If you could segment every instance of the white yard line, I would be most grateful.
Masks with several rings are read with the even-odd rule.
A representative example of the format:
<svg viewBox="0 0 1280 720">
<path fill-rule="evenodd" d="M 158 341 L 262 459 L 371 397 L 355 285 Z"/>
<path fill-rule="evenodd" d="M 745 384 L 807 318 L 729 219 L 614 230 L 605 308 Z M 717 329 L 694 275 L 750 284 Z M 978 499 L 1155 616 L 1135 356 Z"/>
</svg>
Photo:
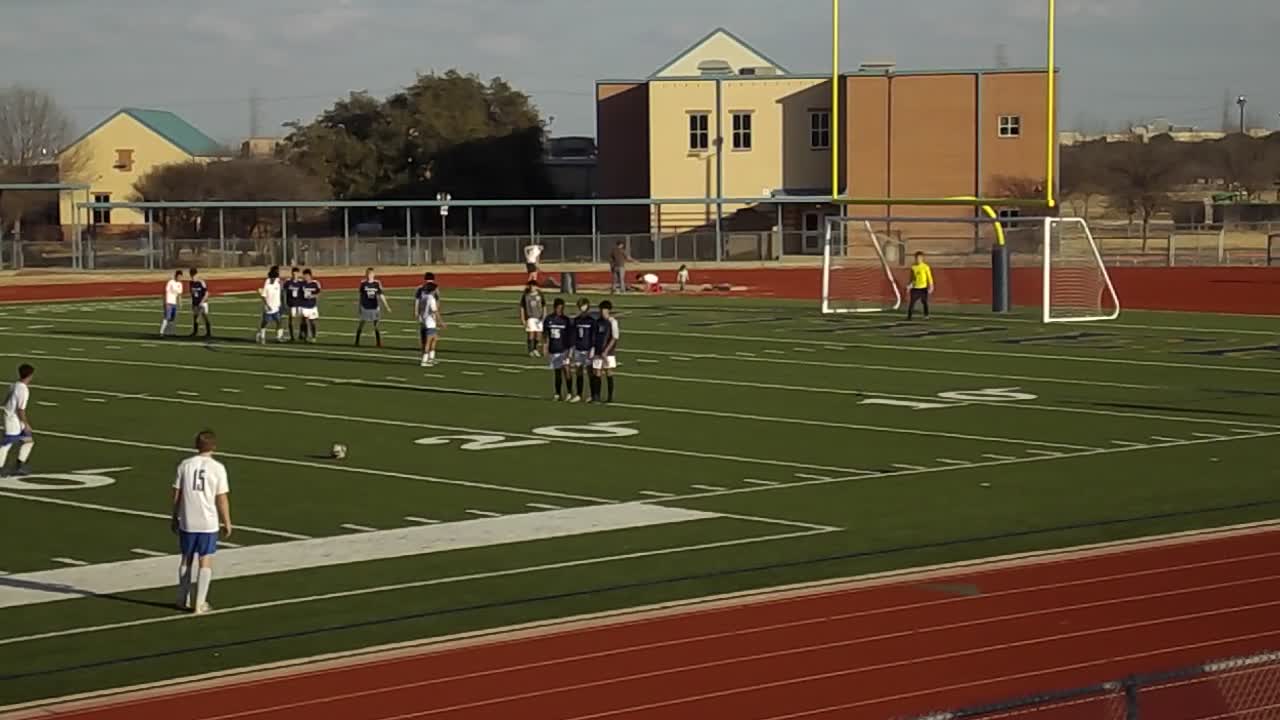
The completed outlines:
<svg viewBox="0 0 1280 720">
<path fill-rule="evenodd" d="M 360 532 L 375 532 L 379 529 L 373 527 L 351 523 L 344 523 L 339 526 L 344 529 Z"/>
<path fill-rule="evenodd" d="M 460 372 L 463 375 L 476 377 L 483 376 L 485 373 L 478 371 L 471 371 L 465 370 Z"/>
<path fill-rule="evenodd" d="M 129 552 L 148 557 L 163 557 L 171 555 L 173 553 L 170 553 L 155 551 L 143 548 L 132 548 Z M 219 543 L 222 544 L 226 543 Z"/>
<path fill-rule="evenodd" d="M 743 482 L 763 486 L 773 486 L 782 484 L 776 481 L 766 480 L 747 478 L 743 478 Z"/>
<path fill-rule="evenodd" d="M 960 466 L 968 465 L 972 464 L 971 462 L 951 459 L 945 458 L 935 458 L 936 462 L 949 465 Z"/>
<path fill-rule="evenodd" d="M 542 564 L 499 571 L 476 573 L 298 597 L 227 607 L 218 610 L 218 616 L 330 600 L 460 583 L 478 580 L 537 573 L 544 571 L 596 565 L 648 557 L 653 557 L 796 538 L 827 533 L 827 530 L 803 530 L 773 535 L 683 546 L 576 560 Z M 111 630 L 181 621 L 191 622 L 187 615 L 169 614 L 163 616 L 91 626 L 87 626 L 0 639 L 0 646 L 10 645 L 58 637 L 74 636 Z"/>
<path fill-rule="evenodd" d="M 288 389 L 284 386 L 272 385 L 263 385 L 264 389 L 276 391 L 283 391 Z"/>
<path fill-rule="evenodd" d="M 543 510 L 553 510 L 562 509 L 562 506 L 545 503 L 527 503 L 526 506 L 531 508 Z"/>
<path fill-rule="evenodd" d="M 464 511 L 468 514 L 475 515 L 481 517 L 498 517 L 502 516 L 502 513 L 473 509 L 468 509 Z"/>
<path fill-rule="evenodd" d="M 1111 443 L 1115 445 L 1127 447 L 1136 447 L 1145 445 L 1145 443 L 1141 443 L 1129 441 L 1116 440 L 1112 440 Z"/>
<path fill-rule="evenodd" d="M 408 521 L 423 524 L 438 524 L 442 521 L 425 518 L 418 516 L 405 516 L 404 519 Z"/>
<path fill-rule="evenodd" d="M 221 388 L 221 392 L 229 393 L 234 394 L 238 394 L 242 392 L 240 389 L 232 388 Z"/>
<path fill-rule="evenodd" d="M 95 397 L 88 397 L 82 399 L 87 402 L 100 403 L 107 403 L 108 401 L 107 399 Z"/>
<path fill-rule="evenodd" d="M 1225 437 L 1219 434 L 1196 432 L 1190 433 L 1196 437 L 1216 439 Z"/>
<path fill-rule="evenodd" d="M 677 497 L 674 493 L 648 490 L 640 490 L 639 494 L 652 497 L 665 498 Z"/>
<path fill-rule="evenodd" d="M 1037 450 L 1028 450 L 1027 452 L 1030 454 L 1039 455 L 1049 457 L 1057 457 L 1062 455 L 1061 453 L 1049 451 Z"/>
<path fill-rule="evenodd" d="M 1164 436 L 1151 436 L 1151 439 L 1161 442 L 1177 442 L 1180 440 L 1177 438 L 1170 437 Z"/>
<path fill-rule="evenodd" d="M 446 485 L 452 485 L 511 493 L 551 497 L 598 503 L 609 503 L 614 501 L 608 499 L 542 490 L 467 481 L 365 468 L 349 465 L 336 466 L 332 464 L 252 455 L 221 451 L 219 455 L 232 458 L 300 467 L 396 478 Z M 190 448 L 135 441 L 41 430 L 41 435 L 123 446 L 183 452 Z M 22 495 L 23 499 L 34 499 L 44 501 L 53 501 L 49 498 L 38 498 Z M 169 515 L 145 515 L 168 518 Z M 357 422 L 367 422 L 367 419 L 356 419 Z"/>
<path fill-rule="evenodd" d="M 72 558 L 62 557 L 53 557 L 50 561 L 66 565 L 80 567 L 90 565 L 87 562 Z"/>
<path fill-rule="evenodd" d="M 728 488 L 718 486 L 700 484 L 694 484 L 689 487 L 700 490 L 715 491 L 724 490 Z"/>
<path fill-rule="evenodd" d="M 927 467 L 923 466 L 901 463 L 894 463 L 890 466 L 905 470 L 912 471 L 920 471 L 927 470 Z"/>
<path fill-rule="evenodd" d="M 982 456 L 986 458 L 997 460 L 1004 461 L 1016 460 L 1017 458 L 1012 456 L 997 454 L 983 454 Z"/>
<path fill-rule="evenodd" d="M 111 513 L 156 519 L 171 520 L 171 514 L 151 512 L 62 499 L 45 496 L 31 495 L 6 491 L 0 491 L 0 496 L 15 499 Z M 235 528 L 240 531 L 248 532 L 289 539 L 308 539 L 309 536 L 293 533 L 236 524 Z M 65 436 L 64 434 L 42 431 L 41 435 L 52 436 Z M 176 450 L 180 448 L 165 448 Z"/>
</svg>

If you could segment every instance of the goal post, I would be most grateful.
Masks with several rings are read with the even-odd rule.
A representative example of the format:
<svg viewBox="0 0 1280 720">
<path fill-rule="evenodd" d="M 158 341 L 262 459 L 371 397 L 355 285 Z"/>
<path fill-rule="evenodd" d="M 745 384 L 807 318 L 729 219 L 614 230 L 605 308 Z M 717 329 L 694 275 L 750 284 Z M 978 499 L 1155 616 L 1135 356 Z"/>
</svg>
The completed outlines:
<svg viewBox="0 0 1280 720">
<path fill-rule="evenodd" d="M 823 248 L 821 311 L 825 314 L 860 313 L 892 311 L 901 308 L 902 296 L 886 253 L 884 239 L 876 231 L 870 221 L 846 220 L 839 217 L 828 217 L 826 225 Z"/>
<path fill-rule="evenodd" d="M 1120 313 L 1120 301 L 1096 242 L 1087 224 L 1082 218 L 1071 217 L 1043 218 L 1042 283 L 1042 319 L 1044 323 L 1064 323 L 1105 321 L 1117 319 Z"/>
</svg>

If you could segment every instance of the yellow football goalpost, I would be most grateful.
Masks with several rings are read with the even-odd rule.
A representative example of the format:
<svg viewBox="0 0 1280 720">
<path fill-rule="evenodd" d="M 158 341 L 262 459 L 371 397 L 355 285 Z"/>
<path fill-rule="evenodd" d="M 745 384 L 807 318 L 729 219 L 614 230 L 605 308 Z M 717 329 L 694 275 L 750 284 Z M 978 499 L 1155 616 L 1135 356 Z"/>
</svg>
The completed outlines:
<svg viewBox="0 0 1280 720">
<path fill-rule="evenodd" d="M 1045 68 L 1047 92 L 1047 131 L 1044 140 L 1046 164 L 1045 194 L 1043 199 L 955 197 L 945 198 L 870 198 L 844 197 L 841 192 L 840 173 L 840 100 L 841 96 L 840 37 L 840 20 L 841 0 L 832 0 L 832 101 L 831 174 L 832 196 L 838 205 L 889 205 L 978 206 L 986 213 L 991 213 L 990 205 L 1016 206 L 1021 205 L 1054 207 L 1057 201 L 1054 191 L 1054 181 L 1056 170 L 1056 0 L 1047 0 L 1047 56 Z"/>
</svg>

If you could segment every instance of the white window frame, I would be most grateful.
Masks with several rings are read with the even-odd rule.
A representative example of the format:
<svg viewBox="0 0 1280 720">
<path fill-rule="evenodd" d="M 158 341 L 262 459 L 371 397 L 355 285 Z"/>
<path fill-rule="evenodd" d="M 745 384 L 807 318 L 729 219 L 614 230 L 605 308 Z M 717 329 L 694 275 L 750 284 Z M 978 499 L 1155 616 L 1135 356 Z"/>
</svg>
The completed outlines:
<svg viewBox="0 0 1280 720">
<path fill-rule="evenodd" d="M 689 152 L 707 152 L 710 147 L 710 113 L 706 111 L 691 111 L 687 113 L 688 148 Z"/>
<path fill-rule="evenodd" d="M 730 115 L 731 121 L 731 149 L 738 152 L 750 152 L 753 148 L 753 111 L 732 111 Z"/>
<path fill-rule="evenodd" d="M 813 150 L 829 150 L 831 146 L 831 111 L 825 109 L 809 110 L 809 147 Z"/>
<path fill-rule="evenodd" d="M 1022 119 L 1020 115 L 1000 115 L 998 118 L 998 137 L 1004 139 L 1013 139 L 1021 137 Z"/>
</svg>

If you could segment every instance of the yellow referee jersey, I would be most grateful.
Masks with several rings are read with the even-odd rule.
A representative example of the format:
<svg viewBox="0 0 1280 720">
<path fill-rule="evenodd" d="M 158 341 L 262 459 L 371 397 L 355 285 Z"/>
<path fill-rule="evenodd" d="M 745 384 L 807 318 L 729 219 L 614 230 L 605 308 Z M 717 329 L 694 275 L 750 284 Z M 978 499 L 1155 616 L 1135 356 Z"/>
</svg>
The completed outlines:
<svg viewBox="0 0 1280 720">
<path fill-rule="evenodd" d="M 911 289 L 927 289 L 933 286 L 934 282 L 930 266 L 927 263 L 921 262 L 911 266 L 912 280 Z"/>
</svg>

